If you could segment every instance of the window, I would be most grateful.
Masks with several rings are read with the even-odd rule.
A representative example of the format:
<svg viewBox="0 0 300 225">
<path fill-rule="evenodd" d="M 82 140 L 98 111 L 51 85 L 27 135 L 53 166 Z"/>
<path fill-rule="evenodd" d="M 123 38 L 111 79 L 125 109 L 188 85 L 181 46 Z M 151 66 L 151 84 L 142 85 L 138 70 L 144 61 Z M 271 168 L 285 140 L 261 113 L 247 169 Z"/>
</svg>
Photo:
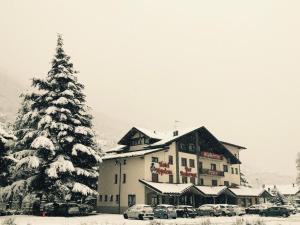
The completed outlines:
<svg viewBox="0 0 300 225">
<path fill-rule="evenodd" d="M 204 179 L 202 178 L 200 178 L 200 185 L 204 185 Z"/>
<path fill-rule="evenodd" d="M 239 168 L 235 168 L 235 173 L 238 174 L 239 174 L 238 169 Z"/>
<path fill-rule="evenodd" d="M 173 175 L 170 174 L 169 177 L 169 183 L 173 183 L 174 182 L 173 178 L 174 179 Z"/>
<path fill-rule="evenodd" d="M 199 170 L 202 170 L 203 168 L 203 162 L 200 161 L 199 164 Z"/>
<path fill-rule="evenodd" d="M 183 176 L 182 179 L 182 183 L 188 183 L 187 177 Z"/>
<path fill-rule="evenodd" d="M 126 165 L 127 163 L 126 159 L 124 159 L 123 164 Z"/>
<path fill-rule="evenodd" d="M 212 180 L 212 186 L 218 186 L 218 184 L 217 180 Z"/>
<path fill-rule="evenodd" d="M 108 196 L 106 194 L 104 200 L 106 203 L 108 200 Z"/>
<path fill-rule="evenodd" d="M 118 182 L 118 174 L 115 174 L 114 184 L 117 184 Z"/>
<path fill-rule="evenodd" d="M 195 168 L 195 160 L 193 159 L 189 159 L 189 165 L 191 168 Z"/>
<path fill-rule="evenodd" d="M 230 187 L 229 186 L 231 185 L 229 185 L 229 181 L 224 181 L 224 186 Z"/>
<path fill-rule="evenodd" d="M 231 168 L 231 173 L 234 174 L 234 168 Z"/>
<path fill-rule="evenodd" d="M 103 200 L 103 196 L 101 195 L 99 195 L 99 202 L 102 202 Z"/>
<path fill-rule="evenodd" d="M 118 204 L 119 200 L 119 195 L 116 195 L 116 201 Z"/>
<path fill-rule="evenodd" d="M 158 175 L 157 173 L 152 173 L 152 182 L 159 182 Z"/>
<path fill-rule="evenodd" d="M 195 177 L 190 177 L 190 183 L 195 184 Z"/>
<path fill-rule="evenodd" d="M 216 171 L 216 164 L 211 164 L 211 169 L 212 171 Z"/>
<path fill-rule="evenodd" d="M 123 174 L 123 183 L 126 183 L 126 174 Z"/>
<path fill-rule="evenodd" d="M 134 195 L 128 195 L 128 206 L 130 207 L 136 204 L 136 196 Z"/>
<path fill-rule="evenodd" d="M 228 165 L 223 165 L 223 172 L 228 172 Z"/>
<path fill-rule="evenodd" d="M 111 195 L 110 198 L 110 202 L 113 202 L 113 195 Z"/>
<path fill-rule="evenodd" d="M 152 162 L 157 163 L 158 163 L 159 159 L 158 161 L 158 157 L 152 157 Z"/>
<path fill-rule="evenodd" d="M 188 145 L 188 150 L 192 152 L 193 151 L 195 150 L 195 145 L 191 143 Z"/>
<path fill-rule="evenodd" d="M 187 167 L 187 159 L 185 158 L 181 158 L 181 164 L 183 167 Z"/>
<path fill-rule="evenodd" d="M 168 163 L 171 165 L 173 165 L 173 156 L 169 155 L 168 159 Z"/>
<path fill-rule="evenodd" d="M 149 139 L 147 138 L 145 138 L 144 141 L 145 144 L 149 144 Z"/>
</svg>

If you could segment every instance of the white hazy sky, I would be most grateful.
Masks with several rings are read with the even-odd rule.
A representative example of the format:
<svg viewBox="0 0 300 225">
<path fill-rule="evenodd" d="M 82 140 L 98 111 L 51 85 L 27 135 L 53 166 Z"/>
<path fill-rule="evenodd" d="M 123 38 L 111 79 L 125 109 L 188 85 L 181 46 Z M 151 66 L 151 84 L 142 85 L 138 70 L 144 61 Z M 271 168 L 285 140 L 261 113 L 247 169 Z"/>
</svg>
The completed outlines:
<svg viewBox="0 0 300 225">
<path fill-rule="evenodd" d="M 25 85 L 29 85 L 29 79 L 34 76 L 44 77 L 49 69 L 56 42 L 56 33 L 62 33 L 65 41 L 65 49 L 72 59 L 80 73 L 80 81 L 86 85 L 86 93 L 91 107 L 126 123 L 157 129 L 169 129 L 173 127 L 175 119 L 181 121 L 181 127 L 200 125 L 204 125 L 218 137 L 224 140 L 246 146 L 248 149 L 241 154 L 243 162 L 262 171 L 272 171 L 295 175 L 295 157 L 300 148 L 300 12 L 300 1 L 255 0 L 247 1 L 235 0 L 204 1 L 198 0 L 141 0 L 77 1 L 73 0 L 25 1 L 1 0 L 0 5 L 0 72 L 12 77 Z"/>
</svg>

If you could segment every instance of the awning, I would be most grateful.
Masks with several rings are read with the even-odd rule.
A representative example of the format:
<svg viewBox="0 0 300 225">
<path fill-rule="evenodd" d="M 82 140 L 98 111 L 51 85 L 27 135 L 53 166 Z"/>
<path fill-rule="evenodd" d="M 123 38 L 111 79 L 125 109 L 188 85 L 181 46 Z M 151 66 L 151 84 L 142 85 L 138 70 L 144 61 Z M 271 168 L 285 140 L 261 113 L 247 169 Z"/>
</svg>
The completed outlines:
<svg viewBox="0 0 300 225">
<path fill-rule="evenodd" d="M 197 194 L 203 195 L 203 193 L 196 188 L 195 187 L 192 183 L 179 184 L 165 183 L 152 182 L 143 180 L 138 180 L 142 183 L 148 188 L 160 194 L 165 195 L 176 195 L 178 196 L 190 191 L 191 192 L 193 192 Z"/>
<path fill-rule="evenodd" d="M 234 194 L 225 186 L 195 186 L 198 190 L 205 194 L 206 197 L 216 197 L 224 193 L 230 195 L 234 196 Z"/>
</svg>

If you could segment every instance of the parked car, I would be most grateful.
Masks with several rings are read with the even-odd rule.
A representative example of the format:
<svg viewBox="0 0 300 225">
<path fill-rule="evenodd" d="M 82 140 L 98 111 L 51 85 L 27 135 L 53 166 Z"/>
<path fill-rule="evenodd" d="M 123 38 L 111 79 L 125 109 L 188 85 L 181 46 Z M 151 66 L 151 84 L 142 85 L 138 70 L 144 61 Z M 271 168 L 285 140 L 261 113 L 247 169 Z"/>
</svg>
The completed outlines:
<svg viewBox="0 0 300 225">
<path fill-rule="evenodd" d="M 151 206 L 142 204 L 137 204 L 139 205 L 135 205 L 127 209 L 123 214 L 124 218 L 126 219 L 131 218 L 143 220 L 143 219 L 147 218 L 151 220 L 153 220 L 154 216 L 153 210 Z"/>
<path fill-rule="evenodd" d="M 80 215 L 80 212 L 79 205 L 75 203 L 47 203 L 46 205 L 45 203 L 44 209 L 42 213 L 43 213 L 48 216 L 73 216 Z"/>
<path fill-rule="evenodd" d="M 175 207 L 173 205 L 161 204 L 162 205 L 158 205 L 154 208 L 153 212 L 154 210 L 154 216 L 158 218 L 161 218 L 166 219 L 171 218 L 176 219 L 177 217 L 177 215 Z"/>
<path fill-rule="evenodd" d="M 230 211 L 234 212 L 233 213 L 232 215 L 241 216 L 246 214 L 246 212 L 244 208 L 237 205 L 229 205 L 228 207 Z"/>
<path fill-rule="evenodd" d="M 219 206 L 221 211 L 221 215 L 224 216 L 234 216 L 235 214 L 234 210 L 231 208 L 230 209 L 230 205 L 226 204 L 217 204 L 217 206 Z"/>
<path fill-rule="evenodd" d="M 6 214 L 6 212 L 4 210 L 0 209 L 0 216 L 5 216 Z"/>
<path fill-rule="evenodd" d="M 201 206 L 197 209 L 197 211 L 198 215 L 201 216 L 220 216 L 222 215 L 222 211 L 220 206 L 218 205 L 210 204 L 206 204 Z"/>
<path fill-rule="evenodd" d="M 176 211 L 177 217 L 181 217 L 186 218 L 190 217 L 191 218 L 195 218 L 197 216 L 197 212 L 196 211 L 192 206 L 186 205 L 179 205 L 176 207 Z"/>
<path fill-rule="evenodd" d="M 245 213 L 250 214 L 259 214 L 259 213 L 269 207 L 265 206 L 267 205 L 257 204 L 255 205 L 250 206 L 244 210 L 247 212 Z"/>
<path fill-rule="evenodd" d="M 281 206 L 287 208 L 290 212 L 292 214 L 296 214 L 297 212 L 297 211 L 296 207 L 290 204 L 286 205 L 283 205 Z"/>
<path fill-rule="evenodd" d="M 278 216 L 287 217 L 291 215 L 290 210 L 285 207 L 279 206 L 273 206 L 271 207 L 270 207 L 260 212 L 260 215 L 263 216 Z"/>
</svg>

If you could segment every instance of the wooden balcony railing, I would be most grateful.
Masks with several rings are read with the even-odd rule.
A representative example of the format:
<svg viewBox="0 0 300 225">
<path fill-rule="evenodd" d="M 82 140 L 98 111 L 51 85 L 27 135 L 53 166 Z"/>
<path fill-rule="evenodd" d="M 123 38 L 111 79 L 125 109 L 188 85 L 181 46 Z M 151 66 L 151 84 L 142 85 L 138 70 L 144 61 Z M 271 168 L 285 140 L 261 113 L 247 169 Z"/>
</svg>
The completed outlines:
<svg viewBox="0 0 300 225">
<path fill-rule="evenodd" d="M 202 175 L 218 176 L 224 176 L 224 172 L 223 171 L 219 171 L 207 169 L 199 169 L 199 173 Z"/>
</svg>

